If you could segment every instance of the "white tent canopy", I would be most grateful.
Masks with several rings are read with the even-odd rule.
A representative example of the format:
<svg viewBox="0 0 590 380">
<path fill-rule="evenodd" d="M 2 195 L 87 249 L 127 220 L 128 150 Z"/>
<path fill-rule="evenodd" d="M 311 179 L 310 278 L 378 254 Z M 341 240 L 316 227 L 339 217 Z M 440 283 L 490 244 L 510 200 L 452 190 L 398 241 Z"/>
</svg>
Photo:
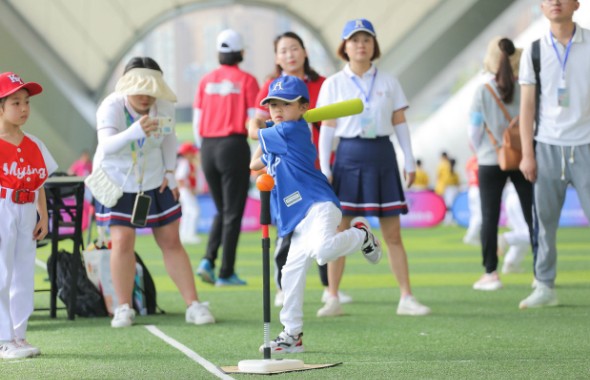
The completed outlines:
<svg viewBox="0 0 590 380">
<path fill-rule="evenodd" d="M 377 29 L 382 53 L 380 68 L 398 76 L 411 103 L 482 31 L 510 6 L 514 4 L 513 0 L 308 0 L 291 1 L 283 0 L 0 0 L 0 33 L 3 37 L 3 51 L 0 55 L 0 71 L 18 71 L 25 79 L 34 78 L 42 83 L 50 95 L 35 99 L 30 131 L 43 139 L 61 164 L 72 161 L 82 149 L 95 150 L 96 138 L 93 128 L 96 107 L 114 70 L 131 48 L 158 26 L 181 15 L 196 11 L 228 7 L 262 7 L 276 10 L 278 14 L 285 15 L 304 25 L 332 55 L 340 41 L 341 28 L 347 20 L 362 17 L 371 20 Z M 253 27 L 260 20 L 252 19 Z"/>
</svg>

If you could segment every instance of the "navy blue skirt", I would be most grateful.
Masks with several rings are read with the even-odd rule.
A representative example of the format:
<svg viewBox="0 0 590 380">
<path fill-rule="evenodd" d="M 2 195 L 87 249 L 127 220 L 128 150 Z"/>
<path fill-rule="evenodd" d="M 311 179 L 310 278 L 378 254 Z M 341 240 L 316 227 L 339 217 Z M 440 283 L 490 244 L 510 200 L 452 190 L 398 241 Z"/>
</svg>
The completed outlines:
<svg viewBox="0 0 590 380">
<path fill-rule="evenodd" d="M 404 194 L 394 148 L 388 136 L 384 136 L 374 139 L 352 138 L 341 138 L 337 150 L 333 170 L 333 187 L 341 203 L 343 215 L 352 216 L 360 215 L 381 217 L 394 216 L 407 213 L 408 209 Z"/>
<path fill-rule="evenodd" d="M 111 208 L 107 207 L 95 200 L 96 208 L 96 220 L 98 226 L 111 226 L 116 225 L 134 228 L 151 228 L 164 226 L 180 218 L 182 214 L 179 202 L 175 200 L 172 191 L 167 187 L 163 193 L 160 193 L 158 188 L 144 192 L 145 195 L 149 195 L 152 199 L 146 227 L 141 227 L 131 224 L 131 217 L 135 200 L 137 193 L 124 193 L 115 206 Z"/>
</svg>

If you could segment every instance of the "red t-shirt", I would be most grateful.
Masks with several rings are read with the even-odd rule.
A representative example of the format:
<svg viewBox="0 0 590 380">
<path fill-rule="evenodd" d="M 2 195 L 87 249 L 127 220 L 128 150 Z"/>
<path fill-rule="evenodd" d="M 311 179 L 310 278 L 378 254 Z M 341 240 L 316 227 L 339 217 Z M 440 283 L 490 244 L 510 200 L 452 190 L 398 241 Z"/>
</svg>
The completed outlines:
<svg viewBox="0 0 590 380">
<path fill-rule="evenodd" d="M 322 84 L 326 78 L 321 75 L 317 80 L 313 81 L 306 79 L 305 80 L 308 90 L 310 98 L 310 109 L 315 108 L 320 89 Z M 268 114 L 268 108 L 264 106 L 260 105 L 261 101 L 268 96 L 269 91 L 269 87 L 273 80 L 277 78 L 271 78 L 261 87 L 256 98 L 256 105 L 257 109 Z M 313 143 L 317 151 L 319 140 L 319 134 L 321 122 L 313 123 L 312 134 L 312 139 Z M 320 168 L 319 164 L 319 160 L 317 157 L 316 160 L 315 165 L 318 170 Z"/>
<path fill-rule="evenodd" d="M 240 134 L 247 135 L 246 123 L 247 119 L 247 109 L 256 107 L 255 101 L 259 88 L 257 81 L 253 76 L 241 70 L 236 66 L 222 65 L 217 69 L 205 75 L 200 82 L 195 97 L 193 108 L 201 110 L 201 118 L 199 126 L 199 132 L 201 136 L 206 138 L 217 137 L 224 137 L 234 134 Z"/>
</svg>

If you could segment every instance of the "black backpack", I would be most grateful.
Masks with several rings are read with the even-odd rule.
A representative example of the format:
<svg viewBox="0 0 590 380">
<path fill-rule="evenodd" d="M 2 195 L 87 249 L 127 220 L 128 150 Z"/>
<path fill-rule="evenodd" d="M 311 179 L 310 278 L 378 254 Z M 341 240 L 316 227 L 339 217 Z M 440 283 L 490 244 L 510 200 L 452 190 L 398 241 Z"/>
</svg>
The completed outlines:
<svg viewBox="0 0 590 380">
<path fill-rule="evenodd" d="M 148 314 L 154 314 L 158 311 L 163 314 L 166 312 L 157 306 L 157 294 L 155 284 L 151 275 L 149 271 L 139 255 L 135 253 L 136 262 L 141 266 L 143 274 L 143 288 L 138 286 L 139 290 L 141 291 L 142 295 L 145 300 L 145 306 Z M 140 312 L 140 308 L 137 304 L 135 294 L 133 300 L 133 306 L 136 311 Z"/>
<path fill-rule="evenodd" d="M 76 287 L 76 301 L 75 314 L 82 317 L 104 317 L 108 315 L 102 295 L 92 282 L 88 278 L 84 266 L 80 262 Z M 74 260 L 73 255 L 64 250 L 59 250 L 57 253 L 50 256 L 47 264 L 49 277 L 51 282 L 55 278 L 58 296 L 65 305 L 68 306 L 72 289 L 71 284 L 72 269 Z M 56 261 L 56 269 L 54 274 L 54 261 Z"/>
</svg>

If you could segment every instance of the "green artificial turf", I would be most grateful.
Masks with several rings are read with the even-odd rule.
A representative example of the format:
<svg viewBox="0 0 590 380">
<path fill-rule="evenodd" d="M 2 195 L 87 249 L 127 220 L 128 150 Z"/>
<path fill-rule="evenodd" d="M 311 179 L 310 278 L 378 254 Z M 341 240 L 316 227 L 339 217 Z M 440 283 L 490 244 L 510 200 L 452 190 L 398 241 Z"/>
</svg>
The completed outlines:
<svg viewBox="0 0 590 380">
<path fill-rule="evenodd" d="M 479 248 L 460 243 L 465 230 L 458 227 L 439 227 L 431 229 L 409 229 L 403 231 L 405 244 L 408 252 L 413 290 L 416 298 L 433 309 L 432 315 L 424 317 L 400 317 L 395 312 L 400 294 L 385 257 L 379 265 L 370 265 L 359 255 L 348 258 L 342 288 L 354 298 L 354 303 L 343 306 L 345 316 L 321 319 L 314 315 L 320 307 L 321 285 L 316 268 L 312 267 L 308 274 L 305 304 L 304 344 L 307 352 L 288 356 L 303 360 L 306 364 L 344 363 L 332 368 L 279 375 L 272 378 L 328 379 L 569 379 L 590 377 L 590 260 L 587 228 L 560 229 L 557 289 L 561 307 L 520 311 L 517 304 L 531 292 L 531 256 L 525 260 L 525 273 L 502 275 L 504 289 L 494 292 L 476 292 L 470 288 L 483 272 Z M 216 377 L 199 364 L 148 331 L 144 326 L 153 325 L 216 366 L 236 366 L 241 359 L 262 359 L 258 349 L 263 340 L 261 246 L 260 232 L 241 234 L 236 267 L 239 275 L 248 281 L 248 286 L 232 288 L 215 288 L 196 279 L 201 299 L 209 302 L 218 323 L 214 325 L 198 326 L 185 324 L 183 302 L 164 269 L 160 254 L 151 236 L 139 236 L 136 247 L 154 277 L 158 292 L 158 302 L 167 314 L 139 317 L 134 328 L 110 329 L 108 318 L 66 320 L 65 311 L 59 311 L 57 319 L 50 319 L 46 311 L 35 311 L 29 323 L 28 340 L 42 349 L 42 356 L 32 359 L 0 362 L 0 379 L 212 379 Z M 204 252 L 204 244 L 186 246 L 195 269 Z M 273 306 L 271 334 L 273 339 L 282 329 L 278 321 L 278 309 Z M 36 278 L 38 288 L 47 286 L 46 273 L 38 268 Z M 36 306 L 47 306 L 49 297 L 46 292 L 36 295 Z M 263 379 L 265 375 L 230 375 L 237 379 Z M 48 247 L 39 250 L 39 259 L 46 260 Z"/>
</svg>

